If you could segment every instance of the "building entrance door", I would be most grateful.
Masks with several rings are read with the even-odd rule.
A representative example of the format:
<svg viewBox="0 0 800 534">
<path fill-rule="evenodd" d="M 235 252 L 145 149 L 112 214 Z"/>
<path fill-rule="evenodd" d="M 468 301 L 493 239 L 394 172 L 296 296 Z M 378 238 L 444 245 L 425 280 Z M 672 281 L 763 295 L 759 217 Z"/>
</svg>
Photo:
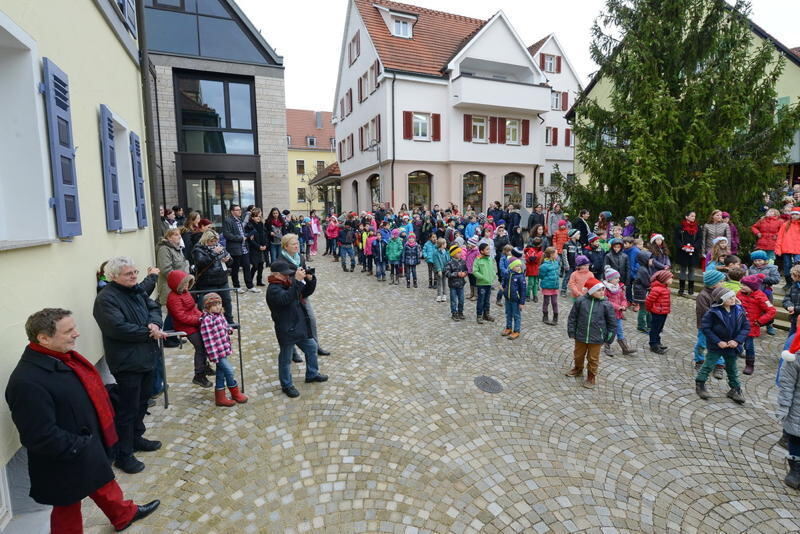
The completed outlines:
<svg viewBox="0 0 800 534">
<path fill-rule="evenodd" d="M 231 204 L 239 204 L 244 210 L 247 206 L 256 204 L 255 180 L 237 177 L 214 176 L 216 177 L 195 177 L 185 180 L 186 190 L 187 206 L 194 210 L 200 211 L 202 217 L 209 219 L 217 230 L 221 228 L 224 218 L 228 216 Z"/>
</svg>

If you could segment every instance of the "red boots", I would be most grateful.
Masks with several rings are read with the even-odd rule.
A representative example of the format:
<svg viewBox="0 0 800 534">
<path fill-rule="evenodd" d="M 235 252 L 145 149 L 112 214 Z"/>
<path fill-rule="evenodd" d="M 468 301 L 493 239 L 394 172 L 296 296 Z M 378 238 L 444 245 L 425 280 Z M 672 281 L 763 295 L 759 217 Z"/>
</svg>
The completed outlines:
<svg viewBox="0 0 800 534">
<path fill-rule="evenodd" d="M 229 388 L 231 395 L 232 399 L 237 403 L 245 403 L 249 400 L 247 396 L 241 393 L 238 386 L 234 386 Z"/>
<path fill-rule="evenodd" d="M 215 389 L 215 404 L 218 406 L 230 407 L 236 404 L 234 401 L 227 398 L 226 392 L 224 389 L 218 390 L 220 389 Z"/>
</svg>

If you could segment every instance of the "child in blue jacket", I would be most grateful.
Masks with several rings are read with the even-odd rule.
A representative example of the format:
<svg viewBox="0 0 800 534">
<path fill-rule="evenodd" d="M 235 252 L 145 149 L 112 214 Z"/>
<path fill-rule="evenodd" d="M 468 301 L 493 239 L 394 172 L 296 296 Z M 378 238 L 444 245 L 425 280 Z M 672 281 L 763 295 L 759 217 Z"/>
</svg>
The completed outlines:
<svg viewBox="0 0 800 534">
<path fill-rule="evenodd" d="M 503 248 L 498 263 L 498 277 L 501 287 L 503 287 L 508 276 L 508 267 L 512 259 L 511 254 L 513 248 L 510 244 L 506 244 Z M 496 298 L 496 304 L 500 306 L 504 291 L 498 291 Z"/>
<path fill-rule="evenodd" d="M 505 306 L 506 326 L 501 335 L 506 336 L 511 340 L 517 339 L 520 335 L 521 325 L 521 310 L 525 303 L 527 291 L 524 265 L 521 259 L 514 257 L 508 266 L 508 271 L 504 281 L 502 294 L 503 293 L 505 297 Z"/>
<path fill-rule="evenodd" d="M 436 287 L 437 279 L 435 276 L 435 266 L 434 259 L 437 247 L 437 237 L 435 233 L 431 233 L 428 241 L 425 242 L 422 251 L 422 255 L 426 262 L 428 270 L 429 285 L 428 288 L 431 289 Z"/>
</svg>

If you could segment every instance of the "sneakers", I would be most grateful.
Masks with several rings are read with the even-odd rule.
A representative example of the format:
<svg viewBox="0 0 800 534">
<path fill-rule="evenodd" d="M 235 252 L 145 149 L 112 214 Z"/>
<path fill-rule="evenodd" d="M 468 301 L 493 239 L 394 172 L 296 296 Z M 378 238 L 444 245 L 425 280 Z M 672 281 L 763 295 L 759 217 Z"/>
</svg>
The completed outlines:
<svg viewBox="0 0 800 534">
<path fill-rule="evenodd" d="M 776 335 L 776 331 L 773 325 L 772 324 L 768 324 L 766 328 L 766 330 L 767 334 L 772 336 Z"/>
<path fill-rule="evenodd" d="M 192 383 L 200 386 L 206 388 L 211 387 L 212 383 L 208 380 L 205 374 L 200 374 L 193 377 Z"/>
<path fill-rule="evenodd" d="M 483 319 L 488 322 L 494 322 L 495 320 L 494 318 L 487 313 L 485 315 L 484 313 Z"/>
<path fill-rule="evenodd" d="M 251 293 L 261 293 L 261 290 L 255 287 L 252 287 L 247 290 Z"/>
<path fill-rule="evenodd" d="M 482 316 L 478 316 L 477 319 L 477 324 L 479 324 L 479 325 L 484 323 L 483 317 Z"/>
<path fill-rule="evenodd" d="M 696 381 L 696 393 L 700 399 L 706 400 L 710 398 L 710 395 L 707 390 L 704 382 Z"/>
<path fill-rule="evenodd" d="M 305 381 L 307 383 L 322 382 L 326 382 L 328 379 L 328 375 L 318 374 L 315 376 L 310 378 L 306 378 Z"/>
<path fill-rule="evenodd" d="M 731 388 L 728 392 L 726 396 L 735 402 L 739 404 L 745 404 L 745 399 L 741 391 L 741 388 Z"/>
<path fill-rule="evenodd" d="M 246 291 L 245 289 L 238 287 L 240 288 L 236 288 L 236 292 L 240 294 L 244 294 Z"/>
<path fill-rule="evenodd" d="M 512 333 L 512 330 L 510 328 L 506 328 L 501 332 L 501 336 L 507 336 Z"/>
<path fill-rule="evenodd" d="M 657 354 L 664 354 L 667 352 L 665 348 L 659 345 L 650 345 L 650 351 Z"/>
<path fill-rule="evenodd" d="M 569 371 L 565 373 L 565 376 L 571 377 L 575 377 L 582 376 L 583 372 L 583 369 L 579 369 L 575 367 L 574 367 L 569 370 Z"/>
<path fill-rule="evenodd" d="M 282 390 L 288 397 L 293 398 L 299 397 L 300 395 L 299 391 L 292 385 L 291 386 L 283 388 L 282 389 Z"/>
<path fill-rule="evenodd" d="M 723 374 L 724 367 L 721 365 L 716 365 L 712 373 L 712 375 L 715 379 L 722 380 L 724 377 L 724 372 Z"/>
</svg>

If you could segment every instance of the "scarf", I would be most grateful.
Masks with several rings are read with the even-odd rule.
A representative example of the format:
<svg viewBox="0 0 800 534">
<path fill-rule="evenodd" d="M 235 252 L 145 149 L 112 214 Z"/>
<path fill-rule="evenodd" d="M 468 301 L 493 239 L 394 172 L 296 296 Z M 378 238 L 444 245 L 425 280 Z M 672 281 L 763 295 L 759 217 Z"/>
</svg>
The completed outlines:
<svg viewBox="0 0 800 534">
<path fill-rule="evenodd" d="M 300 267 L 301 263 L 301 257 L 299 252 L 294 254 L 295 255 L 290 255 L 286 249 L 282 250 L 282 255 L 297 267 Z"/>
<path fill-rule="evenodd" d="M 687 232 L 689 235 L 693 236 L 697 234 L 699 227 L 696 222 L 691 222 L 685 219 L 683 219 L 681 223 L 681 227 L 683 231 Z"/>
<path fill-rule="evenodd" d="M 606 280 L 603 283 L 608 291 L 615 294 L 620 290 L 620 286 L 619 283 L 611 283 L 610 281 Z"/>
<path fill-rule="evenodd" d="M 96 368 L 84 357 L 75 351 L 70 351 L 66 353 L 62 353 L 50 350 L 36 343 L 29 343 L 28 347 L 36 352 L 50 356 L 59 360 L 72 370 L 80 381 L 95 409 L 104 443 L 108 447 L 113 446 L 119 439 L 115 428 L 114 417 L 114 410 L 107 391 Z"/>
</svg>

